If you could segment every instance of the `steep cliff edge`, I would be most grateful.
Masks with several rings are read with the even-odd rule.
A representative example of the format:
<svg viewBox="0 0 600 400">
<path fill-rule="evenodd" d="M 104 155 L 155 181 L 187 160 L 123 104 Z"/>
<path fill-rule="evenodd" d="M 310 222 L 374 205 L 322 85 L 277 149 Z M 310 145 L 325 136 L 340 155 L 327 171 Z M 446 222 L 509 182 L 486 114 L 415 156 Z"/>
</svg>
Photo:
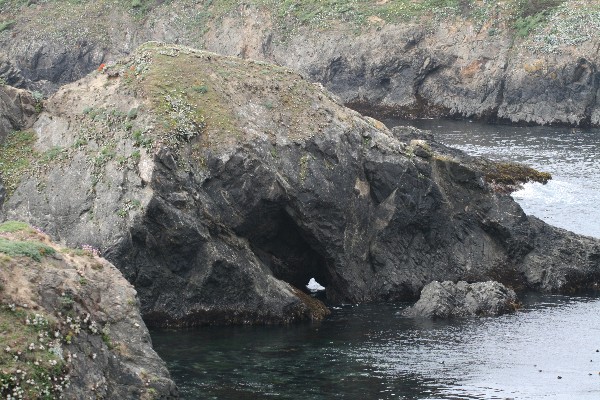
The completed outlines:
<svg viewBox="0 0 600 400">
<path fill-rule="evenodd" d="M 77 249 L 64 248 L 52 243 L 44 233 L 21 222 L 9 221 L 0 225 L 0 343 L 2 347 L 0 358 L 0 393 L 3 398 L 126 399 L 169 399 L 177 397 L 177 391 L 163 362 L 152 349 L 149 334 L 139 313 L 139 305 L 135 291 L 114 266 L 98 256 L 93 248 Z"/>
<path fill-rule="evenodd" d="M 178 0 L 166 2 L 145 0 L 122 2 L 112 0 L 27 2 L 8 0 L 0 3 L 0 47 L 7 56 L 0 55 L 0 73 L 8 83 L 51 93 L 62 84 L 79 79 L 102 64 L 117 60 L 148 40 L 172 42 L 245 58 L 260 59 L 293 68 L 312 80 L 320 82 L 354 108 L 379 116 L 422 117 L 462 117 L 535 124 L 600 125 L 597 31 L 600 27 L 600 6 L 597 1 L 563 0 L 485 2 L 472 0 L 370 1 L 339 2 L 252 0 L 245 2 Z"/>
<path fill-rule="evenodd" d="M 516 180 L 549 179 L 547 175 L 481 160 L 442 146 L 421 131 L 407 128 L 388 130 L 383 124 L 343 107 L 328 93 L 287 68 L 221 56 L 180 46 L 149 43 L 139 48 L 134 54 L 58 91 L 46 104 L 32 131 L 11 134 L 2 150 L 2 157 L 19 147 L 27 165 L 12 172 L 8 198 L 3 207 L 4 217 L 25 219 L 69 244 L 91 244 L 119 268 L 138 291 L 146 323 L 161 325 L 195 325 L 209 323 L 270 323 L 322 318 L 328 310 L 300 290 L 313 277 L 327 288 L 327 299 L 334 302 L 414 299 L 424 285 L 434 280 L 500 281 L 513 287 L 549 291 L 574 290 L 594 285 L 600 277 L 600 241 L 578 236 L 526 216 L 517 204 L 500 189 Z"/>
</svg>

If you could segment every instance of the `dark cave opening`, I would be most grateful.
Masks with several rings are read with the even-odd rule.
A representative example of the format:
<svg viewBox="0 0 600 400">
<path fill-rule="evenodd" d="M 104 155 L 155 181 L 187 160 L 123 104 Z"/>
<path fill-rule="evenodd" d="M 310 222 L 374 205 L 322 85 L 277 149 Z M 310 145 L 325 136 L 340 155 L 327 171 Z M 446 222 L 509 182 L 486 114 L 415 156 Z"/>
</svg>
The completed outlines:
<svg viewBox="0 0 600 400">
<path fill-rule="evenodd" d="M 311 278 L 315 278 L 317 282 L 327 288 L 331 280 L 328 270 L 326 258 L 319 254 L 310 243 L 315 243 L 298 225 L 280 204 L 263 202 L 259 207 L 248 214 L 242 227 L 237 232 L 249 240 L 252 250 L 257 256 L 272 272 L 275 277 L 288 283 L 301 290 L 308 292 L 306 286 Z"/>
</svg>

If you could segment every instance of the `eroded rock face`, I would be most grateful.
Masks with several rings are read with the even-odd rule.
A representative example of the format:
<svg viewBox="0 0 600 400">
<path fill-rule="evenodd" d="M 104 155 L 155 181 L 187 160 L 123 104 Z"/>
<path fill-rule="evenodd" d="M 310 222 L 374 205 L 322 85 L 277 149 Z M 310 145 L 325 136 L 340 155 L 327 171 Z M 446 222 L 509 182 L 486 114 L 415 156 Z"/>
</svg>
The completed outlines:
<svg viewBox="0 0 600 400">
<path fill-rule="evenodd" d="M 404 316 L 426 318 L 445 318 L 479 316 L 494 316 L 515 311 L 518 306 L 518 300 L 514 291 L 495 281 L 479 282 L 470 284 L 463 281 L 455 283 L 451 281 L 440 282 L 434 281 L 424 287 L 417 303 L 401 312 Z"/>
<path fill-rule="evenodd" d="M 63 89 L 51 98 L 35 126 L 38 139 L 32 151 L 42 155 L 62 149 L 59 156 L 28 174 L 4 206 L 4 214 L 11 218 L 24 218 L 68 243 L 88 243 L 100 248 L 138 290 L 146 322 L 162 325 L 192 325 L 210 323 L 268 323 L 320 318 L 327 312 L 300 291 L 312 277 L 326 287 L 327 299 L 336 303 L 416 299 L 422 287 L 434 280 L 501 281 L 515 287 L 554 291 L 582 288 L 597 282 L 600 276 L 600 242 L 572 234 L 526 216 L 510 196 L 496 191 L 487 172 L 491 164 L 437 144 L 430 136 L 411 128 L 388 129 L 382 124 L 339 105 L 330 94 L 285 68 L 219 56 L 179 46 L 149 44 L 139 49 L 132 57 Z"/>
<path fill-rule="evenodd" d="M 3 83 L 15 87 L 23 87 L 26 83 L 26 82 L 19 69 L 13 64 L 9 58 L 4 52 L 0 52 L 0 78 L 5 82 Z"/>
<path fill-rule="evenodd" d="M 185 1 L 155 4 L 142 19 L 124 3 L 119 8 L 108 2 L 99 1 L 89 4 L 43 3 L 6 12 L 6 19 L 16 19 L 12 29 L 0 33 L 2 47 L 29 89 L 53 93 L 61 85 L 81 78 L 102 64 L 117 60 L 148 40 L 158 40 L 204 48 L 226 55 L 265 60 L 293 68 L 313 80 L 320 82 L 354 108 L 380 116 L 419 117 L 463 117 L 487 120 L 537 124 L 600 125 L 600 109 L 598 105 L 598 41 L 596 35 L 577 35 L 575 47 L 567 41 L 546 51 L 541 48 L 548 44 L 516 37 L 502 14 L 482 24 L 475 19 L 451 18 L 438 20 L 430 16 L 422 21 L 388 23 L 378 19 L 357 31 L 352 23 L 334 23 L 327 29 L 298 25 L 290 31 L 280 28 L 272 10 L 246 4 L 236 7 L 212 20 L 209 16 L 223 12 L 207 4 L 197 4 L 192 12 Z M 549 37 L 556 42 L 554 33 L 546 32 Z M 50 18 L 56 23 L 46 24 Z"/>
<path fill-rule="evenodd" d="M 0 142 L 3 142 L 10 131 L 30 128 L 41 108 L 35 108 L 38 103 L 29 92 L 6 85 L 0 85 Z"/>
<path fill-rule="evenodd" d="M 0 257 L 0 318 L 5 327 L 10 324 L 9 332 L 3 332 L 3 342 L 13 353 L 22 355 L 19 361 L 2 363 L 3 380 L 12 391 L 16 386 L 22 388 L 29 398 L 42 398 L 45 389 L 54 398 L 77 399 L 173 399 L 178 397 L 177 389 L 168 372 L 164 363 L 153 350 L 149 333 L 141 318 L 136 291 L 112 264 L 94 254 L 95 249 L 77 250 L 64 248 L 52 243 L 46 235 L 20 223 L 8 222 L 0 226 L 0 239 L 2 246 Z M 16 370 L 27 371 L 29 375 L 24 380 Z M 4 381 L 7 376 L 14 376 L 18 380 Z M 2 387 L 0 393 L 9 394 Z"/>
</svg>

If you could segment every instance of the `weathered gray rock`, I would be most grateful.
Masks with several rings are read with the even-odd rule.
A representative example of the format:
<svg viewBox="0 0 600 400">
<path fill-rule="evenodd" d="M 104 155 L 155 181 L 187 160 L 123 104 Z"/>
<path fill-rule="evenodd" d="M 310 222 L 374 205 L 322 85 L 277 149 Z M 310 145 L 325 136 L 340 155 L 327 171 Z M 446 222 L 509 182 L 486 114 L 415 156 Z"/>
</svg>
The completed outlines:
<svg viewBox="0 0 600 400">
<path fill-rule="evenodd" d="M 323 317 L 323 308 L 299 291 L 313 277 L 327 289 L 327 299 L 334 302 L 396 301 L 416 298 L 423 286 L 434 280 L 499 281 L 512 287 L 548 291 L 578 290 L 600 282 L 600 241 L 559 230 L 525 214 L 513 199 L 490 184 L 488 169 L 495 164 L 440 145 L 420 131 L 408 128 L 389 130 L 378 121 L 364 117 L 336 103 L 329 94 L 287 69 L 173 46 L 153 44 L 139 49 L 132 58 L 60 90 L 47 102 L 46 109 L 34 126 L 38 139 L 34 149 L 42 155 L 61 147 L 62 155 L 32 171 L 5 203 L 3 214 L 11 219 L 22 218 L 42 227 L 59 240 L 74 244 L 87 243 L 97 246 L 138 290 L 144 317 L 151 324 L 193 325 L 208 323 L 271 323 Z M 132 77 L 129 71 L 141 71 Z"/>
<path fill-rule="evenodd" d="M 4 83 L 14 87 L 23 87 L 26 82 L 19 69 L 13 64 L 5 53 L 0 52 L 0 77 L 4 82 Z"/>
<path fill-rule="evenodd" d="M 0 271 L 0 304 L 3 309 L 9 306 L 22 315 L 27 315 L 27 326 L 22 316 L 13 332 L 22 332 L 20 341 L 12 342 L 9 335 L 4 343 L 12 348 L 14 353 L 20 351 L 23 355 L 21 370 L 28 370 L 30 375 L 18 384 L 35 398 L 42 397 L 39 389 L 33 392 L 34 384 L 46 383 L 40 371 L 51 374 L 50 384 L 60 385 L 65 378 L 70 382 L 61 389 L 51 391 L 52 398 L 77 399 L 172 399 L 178 398 L 178 391 L 163 362 L 153 350 L 149 333 L 141 317 L 136 292 L 112 264 L 94 254 L 92 250 L 72 250 L 52 243 L 46 235 L 28 227 L 15 231 L 3 231 L 2 238 L 3 242 L 2 267 Z M 6 242 L 35 243 L 44 247 L 38 262 L 24 255 L 11 254 L 6 243 Z M 30 352 L 33 345 L 41 351 L 51 349 L 59 366 L 55 368 L 48 368 L 48 357 Z M 37 325 L 38 329 L 28 343 L 22 343 L 34 319 L 50 322 Z M 2 365 L 3 375 L 21 378 L 13 365 Z M 33 362 L 39 358 L 38 373 L 32 374 Z M 29 377 L 36 382 L 30 385 L 26 381 Z M 2 312 L 0 319 L 7 318 L 7 312 Z M 2 388 L 0 394 L 7 394 Z"/>
<path fill-rule="evenodd" d="M 483 24 L 463 18 L 392 23 L 377 22 L 356 32 L 353 25 L 334 24 L 328 30 L 296 25 L 292 32 L 280 29 L 268 10 L 245 4 L 235 11 L 212 20 L 209 16 L 215 9 L 197 10 L 197 15 L 181 0 L 153 6 L 141 23 L 125 4 L 119 9 L 107 1 L 70 6 L 68 12 L 61 3 L 52 2 L 21 8 L 15 17 L 17 22 L 10 31 L 0 33 L 0 45 L 26 80 L 29 89 L 53 93 L 62 84 L 79 79 L 100 65 L 120 58 L 148 40 L 159 40 L 204 48 L 223 54 L 264 60 L 291 67 L 313 80 L 320 82 L 354 108 L 381 116 L 418 117 L 464 117 L 488 120 L 538 124 L 600 125 L 600 109 L 597 98 L 600 81 L 598 77 L 598 37 L 578 35 L 576 47 L 566 42 L 549 52 L 541 51 L 542 44 L 517 37 L 501 20 Z M 45 23 L 51 15 L 55 16 L 53 25 Z"/>
<path fill-rule="evenodd" d="M 24 90 L 5 85 L 0 85 L 0 142 L 3 141 L 10 131 L 26 129 L 31 127 L 40 109 L 36 107 L 37 102 L 29 92 Z"/>
<path fill-rule="evenodd" d="M 402 311 L 403 315 L 411 317 L 432 318 L 444 318 L 478 316 L 493 316 L 515 311 L 518 306 L 518 300 L 514 291 L 495 281 L 479 282 L 470 284 L 463 281 L 456 283 L 449 281 L 442 282 L 434 281 L 425 286 L 418 301 L 412 306 Z"/>
</svg>

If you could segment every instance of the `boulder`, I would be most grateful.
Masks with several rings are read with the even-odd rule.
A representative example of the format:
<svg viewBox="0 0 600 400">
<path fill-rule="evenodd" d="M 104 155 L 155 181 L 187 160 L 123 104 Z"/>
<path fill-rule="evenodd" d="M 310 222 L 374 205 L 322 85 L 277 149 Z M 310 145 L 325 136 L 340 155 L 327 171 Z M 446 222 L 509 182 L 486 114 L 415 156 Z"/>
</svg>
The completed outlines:
<svg viewBox="0 0 600 400">
<path fill-rule="evenodd" d="M 515 292 L 500 283 L 494 281 L 480 282 L 470 284 L 464 281 L 455 283 L 451 281 L 440 282 L 434 281 L 425 286 L 421 292 L 420 298 L 413 306 L 409 307 L 402 312 L 403 316 L 429 318 L 442 318 L 484 316 L 493 316 L 515 311 L 518 307 L 519 303 Z"/>
</svg>

